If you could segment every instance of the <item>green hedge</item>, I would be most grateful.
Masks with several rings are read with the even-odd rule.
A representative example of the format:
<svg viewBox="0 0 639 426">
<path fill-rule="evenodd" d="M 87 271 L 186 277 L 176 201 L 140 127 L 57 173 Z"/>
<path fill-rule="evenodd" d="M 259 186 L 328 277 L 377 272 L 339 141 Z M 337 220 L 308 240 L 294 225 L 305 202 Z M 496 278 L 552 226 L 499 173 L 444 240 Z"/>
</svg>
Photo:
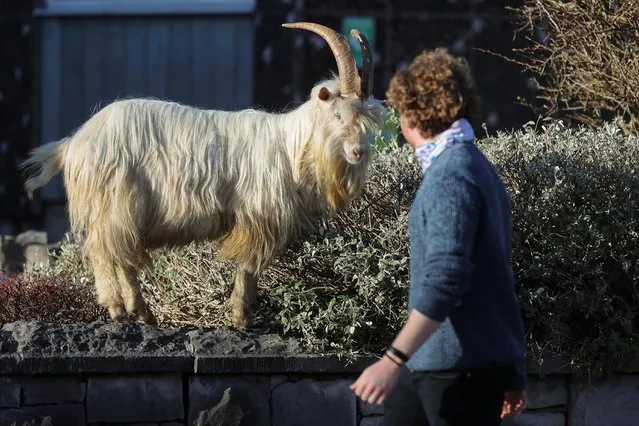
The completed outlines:
<svg viewBox="0 0 639 426">
<path fill-rule="evenodd" d="M 615 122 L 599 129 L 567 129 L 559 122 L 545 121 L 511 133 L 500 133 L 480 140 L 481 150 L 495 163 L 508 188 L 513 207 L 515 234 L 513 260 L 526 322 L 530 353 L 535 358 L 567 356 L 575 368 L 606 372 L 638 354 L 639 260 L 639 139 L 624 136 Z M 409 146 L 397 146 L 396 141 L 377 138 L 377 150 L 364 196 L 340 215 L 321 224 L 319 232 L 291 246 L 259 282 L 257 327 L 300 340 L 308 350 L 367 354 L 380 352 L 391 340 L 406 318 L 408 279 L 407 211 L 422 177 Z M 233 265 L 214 261 L 215 244 L 193 244 L 180 249 L 154 251 L 155 278 L 143 276 L 145 294 L 163 326 L 222 326 L 230 324 L 227 302 L 233 283 Z M 76 282 L 92 285 L 91 273 L 81 264 L 76 245 L 67 242 L 54 268 L 44 274 L 72 274 Z M 389 127 L 397 126 L 394 115 Z"/>
<path fill-rule="evenodd" d="M 547 122 L 538 135 L 529 129 L 510 134 L 504 133 L 482 142 L 482 149 L 492 161 L 496 163 L 509 190 L 513 206 L 515 233 L 513 262 L 520 289 L 520 298 L 525 312 L 531 353 L 539 357 L 555 355 L 568 357 L 578 368 L 591 368 L 596 372 L 608 371 L 633 360 L 639 352 L 637 336 L 639 321 L 639 138 L 624 136 L 618 123 L 608 123 L 596 130 L 583 127 L 571 130 L 563 127 L 560 122 Z"/>
</svg>

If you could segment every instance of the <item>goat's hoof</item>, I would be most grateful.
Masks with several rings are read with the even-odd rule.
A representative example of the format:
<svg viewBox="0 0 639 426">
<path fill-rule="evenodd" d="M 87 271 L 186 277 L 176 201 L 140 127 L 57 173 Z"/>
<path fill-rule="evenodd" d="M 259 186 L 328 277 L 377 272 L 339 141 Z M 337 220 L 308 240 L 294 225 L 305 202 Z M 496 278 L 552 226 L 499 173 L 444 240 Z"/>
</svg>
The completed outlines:
<svg viewBox="0 0 639 426">
<path fill-rule="evenodd" d="M 157 320 L 153 314 L 149 311 L 144 315 L 139 315 L 137 321 L 141 324 L 153 326 L 157 326 L 158 324 Z"/>
<path fill-rule="evenodd" d="M 128 315 L 125 310 L 120 307 L 109 307 L 108 309 L 111 320 L 115 323 L 124 323 L 129 321 L 128 316 Z"/>
<path fill-rule="evenodd" d="M 232 320 L 233 326 L 236 329 L 244 332 L 249 330 L 252 326 L 252 319 L 249 317 L 243 315 L 241 316 L 233 316 Z"/>
<path fill-rule="evenodd" d="M 157 326 L 157 321 L 155 317 L 149 308 L 144 303 L 139 306 L 133 307 L 128 310 L 128 314 L 132 321 L 136 322 L 140 324 L 148 325 Z"/>
</svg>

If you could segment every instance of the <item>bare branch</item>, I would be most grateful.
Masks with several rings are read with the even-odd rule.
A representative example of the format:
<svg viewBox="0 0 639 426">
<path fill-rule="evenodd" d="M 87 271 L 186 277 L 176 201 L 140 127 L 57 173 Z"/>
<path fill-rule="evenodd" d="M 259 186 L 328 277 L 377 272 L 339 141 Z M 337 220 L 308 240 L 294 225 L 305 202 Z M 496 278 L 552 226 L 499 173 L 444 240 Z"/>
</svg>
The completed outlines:
<svg viewBox="0 0 639 426">
<path fill-rule="evenodd" d="M 546 112 L 570 120 L 587 124 L 600 125 L 604 115 L 622 117 L 625 131 L 639 131 L 639 96 L 636 89 L 639 85 L 639 2 L 621 2 L 617 8 L 610 7 L 607 2 L 594 2 L 590 0 L 576 0 L 569 2 L 554 0 L 526 0 L 521 8 L 508 7 L 519 26 L 518 33 L 524 33 L 527 47 L 512 50 L 516 57 L 496 55 L 522 67 L 532 74 L 538 88 L 538 100 L 543 101 Z"/>
</svg>

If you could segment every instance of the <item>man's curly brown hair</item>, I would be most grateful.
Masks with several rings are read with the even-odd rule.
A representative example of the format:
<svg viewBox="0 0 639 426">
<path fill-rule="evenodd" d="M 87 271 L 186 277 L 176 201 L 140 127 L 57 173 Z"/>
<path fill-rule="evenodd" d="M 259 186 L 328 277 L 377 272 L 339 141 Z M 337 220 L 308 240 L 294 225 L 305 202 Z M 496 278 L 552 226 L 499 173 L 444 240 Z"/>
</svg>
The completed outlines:
<svg viewBox="0 0 639 426">
<path fill-rule="evenodd" d="M 437 48 L 433 50 L 428 50 L 415 57 L 407 69 L 396 73 L 391 80 L 387 93 L 386 104 L 397 109 L 399 113 L 405 116 L 410 127 L 417 127 L 424 138 L 429 138 L 445 130 L 457 119 L 466 118 L 477 131 L 481 127 L 482 121 L 480 113 L 481 101 L 471 74 L 470 67 L 464 58 L 452 56 L 446 48 Z"/>
</svg>

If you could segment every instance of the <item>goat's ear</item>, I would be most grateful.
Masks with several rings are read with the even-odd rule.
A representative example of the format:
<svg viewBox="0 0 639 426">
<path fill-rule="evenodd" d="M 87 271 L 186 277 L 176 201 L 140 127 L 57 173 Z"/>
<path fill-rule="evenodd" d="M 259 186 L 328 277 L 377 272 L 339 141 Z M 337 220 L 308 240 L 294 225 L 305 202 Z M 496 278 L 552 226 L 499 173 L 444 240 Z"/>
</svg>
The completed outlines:
<svg viewBox="0 0 639 426">
<path fill-rule="evenodd" d="M 326 87 L 322 87 L 320 90 L 318 95 L 319 99 L 323 100 L 324 101 L 328 100 L 330 96 L 330 92 L 329 91 Z"/>
</svg>

